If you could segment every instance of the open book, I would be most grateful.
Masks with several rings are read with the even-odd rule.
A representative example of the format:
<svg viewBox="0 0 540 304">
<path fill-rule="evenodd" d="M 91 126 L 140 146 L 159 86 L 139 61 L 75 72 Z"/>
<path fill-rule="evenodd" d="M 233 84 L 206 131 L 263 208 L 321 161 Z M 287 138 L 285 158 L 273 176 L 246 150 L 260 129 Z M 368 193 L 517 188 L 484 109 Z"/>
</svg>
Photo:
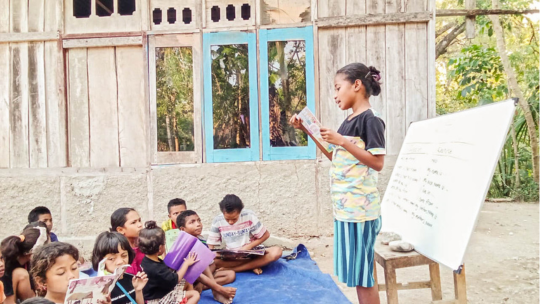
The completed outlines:
<svg viewBox="0 0 540 304">
<path fill-rule="evenodd" d="M 307 132 L 309 132 L 314 138 L 317 141 L 329 152 L 333 152 L 332 151 L 328 142 L 324 141 L 320 133 L 320 129 L 322 125 L 318 120 L 314 114 L 310 111 L 308 107 L 306 107 L 297 115 L 302 121 L 302 123 Z"/>
<path fill-rule="evenodd" d="M 213 249 L 211 250 L 215 252 L 224 260 L 242 260 L 251 259 L 257 256 L 261 256 L 265 254 L 265 249 L 244 250 L 236 249 Z"/>
<path fill-rule="evenodd" d="M 192 285 L 201 274 L 211 263 L 215 257 L 215 253 L 209 249 L 195 237 L 181 230 L 178 236 L 164 259 L 164 263 L 169 267 L 175 270 L 179 270 L 184 262 L 184 259 L 188 257 L 189 253 L 193 252 L 197 253 L 198 262 L 189 267 L 184 277 L 185 280 Z"/>
<path fill-rule="evenodd" d="M 67 304 L 79 304 L 84 302 L 84 304 L 101 304 L 107 302 L 106 298 L 109 296 L 119 278 L 123 275 L 125 271 L 130 265 L 125 265 L 117 268 L 114 274 L 104 275 L 89 278 L 70 280 L 64 303 Z M 104 259 L 100 264 L 98 268 L 104 268 Z M 104 271 L 100 272 L 104 274 Z"/>
<path fill-rule="evenodd" d="M 172 246 L 178 237 L 180 233 L 180 230 L 178 229 L 172 229 L 165 232 L 166 244 L 166 252 L 168 253 L 170 250 Z"/>
</svg>

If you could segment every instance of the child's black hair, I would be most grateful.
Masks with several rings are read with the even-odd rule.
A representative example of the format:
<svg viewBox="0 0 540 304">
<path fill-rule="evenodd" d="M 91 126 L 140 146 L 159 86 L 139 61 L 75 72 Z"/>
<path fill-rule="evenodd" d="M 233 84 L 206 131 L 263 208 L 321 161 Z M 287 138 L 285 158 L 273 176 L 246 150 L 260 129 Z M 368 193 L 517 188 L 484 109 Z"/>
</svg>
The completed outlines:
<svg viewBox="0 0 540 304">
<path fill-rule="evenodd" d="M 139 250 L 143 253 L 147 255 L 152 255 L 158 253 L 161 245 L 165 245 L 165 235 L 164 230 L 157 226 L 156 221 L 147 221 L 144 228 L 140 231 L 139 238 Z"/>
<path fill-rule="evenodd" d="M 94 270 L 98 271 L 98 266 L 101 261 L 108 254 L 114 254 L 119 253 L 118 247 L 120 246 L 122 249 L 127 251 L 129 256 L 128 263 L 131 264 L 135 258 L 135 254 L 131 247 L 129 242 L 127 238 L 123 235 L 117 232 L 101 232 L 96 239 L 93 250 L 92 255 L 92 265 Z"/>
<path fill-rule="evenodd" d="M 187 206 L 185 200 L 179 198 L 175 198 L 175 199 L 170 200 L 167 206 L 168 209 L 168 213 L 172 212 L 170 211 L 171 207 L 176 206 L 184 205 L 187 209 Z"/>
<path fill-rule="evenodd" d="M 357 80 L 361 80 L 361 81 L 365 88 L 366 92 L 366 97 L 374 96 L 378 96 L 381 92 L 380 81 L 381 78 L 380 73 L 376 68 L 372 66 L 368 67 L 361 63 L 351 63 L 339 69 L 336 74 L 340 74 L 344 75 L 349 82 L 353 83 Z"/>
<path fill-rule="evenodd" d="M 10 273 L 16 268 L 20 266 L 18 259 L 20 257 L 32 253 L 31 251 L 36 243 L 41 233 L 40 230 L 33 227 L 25 228 L 21 234 L 22 235 L 10 236 L 1 241 L 0 246 L 5 265 L 5 272 Z"/>
<path fill-rule="evenodd" d="M 113 212 L 111 216 L 111 226 L 110 231 L 112 232 L 116 232 L 118 227 L 124 227 L 127 220 L 127 214 L 132 211 L 136 211 L 135 209 L 131 208 L 120 208 Z"/>
<path fill-rule="evenodd" d="M 243 210 L 244 206 L 240 198 L 237 196 L 233 194 L 227 194 L 219 204 L 220 208 L 221 211 L 227 213 L 231 213 L 235 211 L 241 212 Z"/>
<path fill-rule="evenodd" d="M 74 246 L 68 243 L 60 242 L 54 242 L 42 246 L 38 248 L 32 257 L 31 263 L 32 267 L 30 273 L 36 282 L 46 283 L 46 272 L 56 263 L 56 259 L 62 256 L 67 255 L 72 256 L 75 261 L 79 261 L 79 253 L 78 249 Z"/>
<path fill-rule="evenodd" d="M 39 220 L 39 216 L 42 215 L 47 214 L 51 214 L 50 210 L 47 207 L 43 206 L 38 206 L 31 210 L 28 216 L 28 223 L 36 222 Z"/>
<path fill-rule="evenodd" d="M 23 301 L 21 304 L 55 304 L 55 303 L 45 298 L 39 297 L 34 297 Z"/>
<path fill-rule="evenodd" d="M 193 215 L 197 215 L 197 213 L 195 211 L 191 210 L 187 210 L 178 215 L 175 225 L 179 228 L 184 227 L 185 227 L 186 222 L 186 218 Z"/>
</svg>

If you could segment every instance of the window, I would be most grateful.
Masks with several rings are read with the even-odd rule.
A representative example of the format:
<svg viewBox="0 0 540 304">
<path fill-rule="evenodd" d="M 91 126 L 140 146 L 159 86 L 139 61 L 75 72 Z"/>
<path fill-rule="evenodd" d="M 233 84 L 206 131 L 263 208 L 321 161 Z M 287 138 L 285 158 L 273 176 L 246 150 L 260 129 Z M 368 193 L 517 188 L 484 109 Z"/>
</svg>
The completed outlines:
<svg viewBox="0 0 540 304">
<path fill-rule="evenodd" d="M 111 16 L 113 14 L 114 10 L 114 1 L 112 0 L 95 0 L 96 2 L 96 14 L 101 17 Z"/>
<path fill-rule="evenodd" d="M 74 17 L 79 18 L 88 18 L 91 14 L 91 0 L 73 0 L 73 13 Z"/>
<path fill-rule="evenodd" d="M 288 122 L 292 115 L 300 111 L 307 105 L 315 114 L 314 78 L 313 35 L 313 27 L 304 27 L 306 28 L 260 30 L 259 39 L 260 65 L 261 113 L 263 160 L 304 159 L 314 159 L 316 155 L 316 145 L 304 132 L 294 129 Z"/>
<path fill-rule="evenodd" d="M 207 162 L 258 161 L 259 157 L 259 150 L 257 72 L 256 34 L 252 33 L 238 32 L 222 32 L 220 33 L 206 33 L 203 37 L 203 47 L 204 91 L 207 92 L 204 97 L 204 125 L 206 158 Z"/>
<path fill-rule="evenodd" d="M 121 15 L 133 15 L 133 12 L 135 12 L 136 8 L 135 0 L 119 0 L 118 5 L 118 13 Z"/>
<path fill-rule="evenodd" d="M 200 37 L 196 34 L 188 35 L 167 35 L 150 37 L 150 80 L 153 92 L 151 107 L 151 116 L 154 122 L 151 135 L 154 148 L 153 163 L 186 163 L 201 162 L 202 158 L 201 142 L 202 134 L 199 126 L 201 125 L 200 74 L 199 70 L 193 67 L 200 66 Z"/>
</svg>

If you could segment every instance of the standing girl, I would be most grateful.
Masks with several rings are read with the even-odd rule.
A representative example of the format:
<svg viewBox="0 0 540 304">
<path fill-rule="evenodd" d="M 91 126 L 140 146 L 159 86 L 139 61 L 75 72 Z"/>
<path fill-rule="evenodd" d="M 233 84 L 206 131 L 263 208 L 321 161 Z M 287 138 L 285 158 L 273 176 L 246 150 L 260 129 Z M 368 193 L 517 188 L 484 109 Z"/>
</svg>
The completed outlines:
<svg viewBox="0 0 540 304">
<path fill-rule="evenodd" d="M 4 286 L 4 291 L 6 298 L 4 304 L 15 304 L 18 300 L 22 301 L 36 296 L 34 283 L 29 274 L 30 266 L 30 262 L 33 252 L 40 246 L 47 242 L 48 238 L 45 224 L 40 222 L 34 222 L 31 226 L 24 229 L 21 235 L 8 237 L 1 242 L 1 252 L 4 262 L 4 274 L 1 280 Z"/>
<path fill-rule="evenodd" d="M 71 244 L 60 242 L 54 242 L 40 247 L 34 254 L 32 258 L 32 267 L 31 272 L 32 276 L 36 282 L 41 288 L 46 290 L 45 298 L 55 303 L 64 304 L 70 280 L 79 278 L 79 270 L 78 266 L 79 254 L 78 250 Z"/>
<path fill-rule="evenodd" d="M 328 152 L 314 139 L 321 150 L 333 163 L 330 171 L 331 181 L 331 198 L 333 203 L 334 225 L 334 272 L 341 282 L 345 283 L 350 287 L 356 287 L 358 299 L 361 304 L 375 304 L 380 303 L 377 286 L 374 286 L 373 270 L 374 264 L 374 244 L 381 227 L 380 206 L 380 197 L 377 189 L 378 171 L 382 170 L 384 164 L 385 146 L 384 132 L 385 123 L 371 107 L 369 97 L 380 95 L 380 72 L 374 67 L 368 67 L 360 63 L 352 63 L 338 70 L 334 79 L 335 91 L 334 101 L 342 111 L 352 109 L 353 113 L 342 123 L 337 132 L 328 128 L 321 128 L 321 134 L 324 140 L 332 145 L 332 153 Z M 304 130 L 308 135 L 299 118 L 295 114 L 290 121 L 295 128 Z"/>
<path fill-rule="evenodd" d="M 105 258 L 105 271 L 110 274 L 114 273 L 117 268 L 132 263 L 134 259 L 135 255 L 126 237 L 117 232 L 103 232 L 97 238 L 94 247 L 92 257 L 92 263 L 94 270 L 98 271 L 98 264 Z M 135 275 L 124 273 L 117 282 L 111 293 L 111 298 L 112 304 L 144 304 L 143 289 L 148 281 L 145 272 L 140 272 Z"/>
<path fill-rule="evenodd" d="M 126 237 L 134 253 L 134 257 L 130 267 L 125 271 L 128 273 L 134 275 L 142 271 L 140 266 L 144 255 L 138 248 L 138 242 L 139 234 L 143 226 L 141 220 L 141 218 L 136 210 L 132 208 L 120 208 L 113 212 L 111 216 L 111 232 L 118 232 Z"/>
</svg>

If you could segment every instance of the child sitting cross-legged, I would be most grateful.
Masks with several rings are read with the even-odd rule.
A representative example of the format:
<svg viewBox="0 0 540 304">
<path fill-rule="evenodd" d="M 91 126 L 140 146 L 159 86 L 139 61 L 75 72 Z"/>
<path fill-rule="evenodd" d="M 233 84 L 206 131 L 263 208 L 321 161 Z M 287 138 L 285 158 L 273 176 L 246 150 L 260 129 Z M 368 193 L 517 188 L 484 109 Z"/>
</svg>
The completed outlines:
<svg viewBox="0 0 540 304">
<path fill-rule="evenodd" d="M 212 289 L 215 300 L 221 303 L 226 304 L 232 303 L 232 301 L 236 293 L 236 288 L 230 287 L 225 287 L 221 286 L 234 282 L 236 275 L 233 270 L 216 270 L 216 265 L 213 263 L 208 266 L 198 280 L 198 283 L 195 284 L 195 288 L 201 291 L 205 289 Z M 203 227 L 201 220 L 195 211 L 187 210 L 177 217 L 177 222 L 176 224 L 179 229 L 199 239 L 202 243 L 206 245 L 206 242 L 201 235 Z"/>
<path fill-rule="evenodd" d="M 201 295 L 189 284 L 183 278 L 190 266 L 198 262 L 196 254 L 192 252 L 185 260 L 180 269 L 176 272 L 168 267 L 159 257 L 165 250 L 165 235 L 164 230 L 157 226 L 155 221 L 149 221 L 145 223 L 145 228 L 140 231 L 139 236 L 139 250 L 145 254 L 140 266 L 146 273 L 149 280 L 143 290 L 144 299 L 149 304 L 197 304 Z M 185 290 L 185 286 L 190 290 Z"/>
<path fill-rule="evenodd" d="M 270 233 L 257 218 L 253 211 L 244 209 L 244 205 L 239 197 L 235 195 L 229 194 L 219 203 L 220 209 L 222 213 L 214 218 L 207 242 L 210 249 L 220 245 L 223 240 L 227 249 L 232 249 L 251 250 L 260 245 L 270 237 Z M 266 249 L 265 255 L 248 260 L 226 261 L 216 257 L 216 267 L 234 270 L 236 272 L 241 272 L 251 270 L 257 274 L 263 273 L 261 267 L 265 266 L 279 259 L 282 255 L 282 249 L 278 247 L 271 247 Z"/>
</svg>

